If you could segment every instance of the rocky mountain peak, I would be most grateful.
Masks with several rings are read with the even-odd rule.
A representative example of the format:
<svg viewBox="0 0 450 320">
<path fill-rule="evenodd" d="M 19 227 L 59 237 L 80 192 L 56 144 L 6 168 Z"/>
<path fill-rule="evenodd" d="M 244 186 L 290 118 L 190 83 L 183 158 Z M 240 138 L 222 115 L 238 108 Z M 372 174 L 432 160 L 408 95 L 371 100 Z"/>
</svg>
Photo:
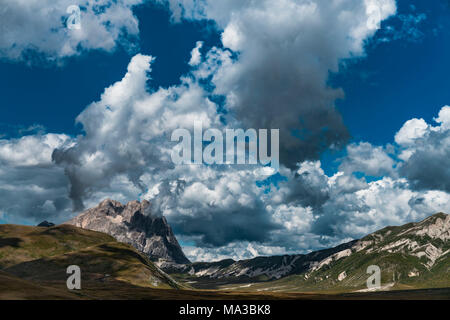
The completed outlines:
<svg viewBox="0 0 450 320">
<path fill-rule="evenodd" d="M 146 254 L 153 260 L 162 260 L 167 262 L 180 264 L 189 263 L 189 261 L 185 256 L 174 234 L 165 217 L 152 214 L 150 201 L 145 200 L 141 202 L 137 201 L 131 201 L 124 205 L 116 200 L 106 199 L 101 202 L 95 207 L 87 210 L 66 223 L 86 229 L 107 233 L 116 238 L 118 241 L 130 244 L 140 251 Z"/>
<path fill-rule="evenodd" d="M 426 235 L 433 239 L 440 239 L 444 241 L 450 239 L 450 215 L 443 213 L 438 213 L 426 219 L 418 224 L 412 231 L 417 235 L 421 236 Z"/>
</svg>

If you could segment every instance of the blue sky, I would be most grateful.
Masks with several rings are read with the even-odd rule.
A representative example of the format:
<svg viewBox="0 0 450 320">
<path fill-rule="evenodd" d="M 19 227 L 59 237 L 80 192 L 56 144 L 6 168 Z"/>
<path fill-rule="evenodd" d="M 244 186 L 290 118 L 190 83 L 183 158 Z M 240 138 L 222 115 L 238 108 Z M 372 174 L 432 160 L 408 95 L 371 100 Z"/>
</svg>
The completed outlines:
<svg viewBox="0 0 450 320">
<path fill-rule="evenodd" d="M 444 2 L 436 1 L 398 1 L 398 14 L 425 14 L 426 18 L 416 27 L 423 35 L 416 39 L 407 36 L 401 39 L 380 44 L 376 42 L 385 35 L 384 29 L 399 22 L 395 16 L 382 24 L 382 30 L 367 44 L 367 56 L 354 62 L 350 62 L 350 67 L 336 77 L 333 83 L 344 88 L 347 97 L 342 101 L 338 105 L 355 139 L 360 140 L 365 140 L 378 144 L 383 144 L 390 141 L 405 119 L 420 117 L 430 121 L 441 107 L 446 104 L 450 97 L 447 74 L 450 67 L 449 55 L 450 51 L 450 35 L 447 31 L 450 23 L 450 10 Z M 415 10 L 411 10 L 411 3 L 415 4 Z"/>
<path fill-rule="evenodd" d="M 343 88 L 346 97 L 336 103 L 354 140 L 361 140 L 381 145 L 392 142 L 393 137 L 407 118 L 423 118 L 429 122 L 450 99 L 448 87 L 448 71 L 450 67 L 450 35 L 447 31 L 450 23 L 450 7 L 443 1 L 403 1 L 398 1 L 398 14 L 425 14 L 427 18 L 416 26 L 423 35 L 416 39 L 406 37 L 384 43 L 378 41 L 386 34 L 382 31 L 388 26 L 398 24 L 398 18 L 394 17 L 382 23 L 382 28 L 366 45 L 366 57 L 344 61 L 339 73 L 330 75 L 330 85 Z M 44 131 L 77 135 L 82 129 L 73 122 L 76 117 L 91 101 L 98 100 L 104 88 L 121 78 L 133 53 L 120 47 L 113 52 L 90 51 L 80 56 L 67 59 L 62 67 L 48 64 L 34 66 L 3 60 L 0 64 L 0 74 L 8 75 L 0 78 L 0 104 L 2 108 L 1 127 L 3 135 L 18 137 L 23 133 L 19 131 L 39 124 Z M 170 13 L 160 5 L 146 4 L 133 9 L 140 22 L 139 49 L 134 50 L 157 57 L 152 67 L 152 78 L 148 85 L 152 88 L 165 87 L 179 83 L 179 77 L 189 71 L 190 52 L 197 41 L 205 41 L 204 49 L 220 45 L 220 33 L 212 27 L 213 22 L 197 21 L 184 21 L 175 24 L 170 22 Z M 336 157 L 332 155 L 323 157 L 329 172 L 334 172 L 332 160 Z"/>
<path fill-rule="evenodd" d="M 163 7 L 153 4 L 147 4 L 136 8 L 134 12 L 139 19 L 140 25 L 139 49 L 129 51 L 121 47 L 113 52 L 92 51 L 79 56 L 67 59 L 62 67 L 51 64 L 39 65 L 30 67 L 26 64 L 8 61 L 0 61 L 0 74 L 9 75 L 0 79 L 0 104 L 3 108 L 0 123 L 2 127 L 2 133 L 17 136 L 17 129 L 32 126 L 36 124 L 44 126 L 47 131 L 75 134 L 80 133 L 80 128 L 75 126 L 74 119 L 89 104 L 93 101 L 98 100 L 104 88 L 121 79 L 132 56 L 138 51 L 144 54 L 149 54 L 158 58 L 153 66 L 152 77 L 149 86 L 155 88 L 162 86 L 166 87 L 179 82 L 179 78 L 189 70 L 190 53 L 197 41 L 205 41 L 205 48 L 220 44 L 220 34 L 212 29 L 209 22 L 185 22 L 177 24 L 170 23 L 170 13 Z"/>
<path fill-rule="evenodd" d="M 417 26 L 422 34 L 417 40 L 406 37 L 401 39 L 384 43 L 378 42 L 384 35 L 383 29 L 398 22 L 396 16 L 382 23 L 382 28 L 373 39 L 369 41 L 366 48 L 367 54 L 364 58 L 354 60 L 349 62 L 342 72 L 332 75 L 331 84 L 344 88 L 345 94 L 345 99 L 338 101 L 337 105 L 341 112 L 354 140 L 358 141 L 362 140 L 380 145 L 393 142 L 393 137 L 407 118 L 423 118 L 430 123 L 441 107 L 447 104 L 450 98 L 448 75 L 450 68 L 450 34 L 446 31 L 450 26 L 450 8 L 444 1 L 398 1 L 398 14 L 425 13 L 427 18 Z M 411 7 L 411 3 L 416 7 L 414 11 Z"/>
<path fill-rule="evenodd" d="M 81 1 L 83 30 L 77 33 L 68 31 L 64 24 L 68 0 L 57 0 L 54 7 L 39 11 L 41 3 L 33 3 L 33 12 L 57 12 L 49 16 L 32 15 L 20 22 L 27 10 L 11 0 L 6 0 L 5 10 L 0 13 L 0 24 L 6 35 L 0 42 L 0 221 L 33 224 L 44 219 L 60 222 L 108 197 L 124 202 L 138 198 L 147 199 L 155 204 L 155 212 L 166 215 L 191 259 L 243 258 L 258 254 L 280 254 L 322 248 L 364 235 L 389 224 L 399 224 L 417 220 L 437 211 L 450 210 L 450 180 L 448 147 L 450 98 L 448 75 L 450 70 L 450 6 L 448 1 L 401 0 L 339 1 L 333 9 L 323 0 L 308 1 L 296 0 L 248 2 L 158 0 L 96 0 L 106 7 L 101 13 Z M 282 175 L 265 180 L 252 169 L 231 167 L 179 168 L 167 165 L 165 137 L 178 125 L 186 125 L 190 119 L 203 119 L 220 128 L 227 126 L 219 116 L 257 128 L 276 126 L 288 133 L 299 126 L 306 134 L 299 139 L 290 136 L 282 140 Z M 380 4 L 381 28 L 374 32 L 369 26 L 371 16 L 368 4 Z M 193 63 L 192 52 L 201 40 L 199 61 Z M 342 89 L 342 96 L 329 88 Z M 231 110 L 226 116 L 217 109 Z M 348 19 L 341 20 L 339 15 L 351 15 Z"/>
</svg>

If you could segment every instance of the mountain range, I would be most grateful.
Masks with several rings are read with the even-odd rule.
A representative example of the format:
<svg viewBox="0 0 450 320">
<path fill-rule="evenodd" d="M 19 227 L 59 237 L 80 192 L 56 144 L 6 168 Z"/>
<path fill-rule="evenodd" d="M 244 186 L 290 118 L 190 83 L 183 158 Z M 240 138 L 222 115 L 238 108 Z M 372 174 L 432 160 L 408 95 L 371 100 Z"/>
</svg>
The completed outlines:
<svg viewBox="0 0 450 320">
<path fill-rule="evenodd" d="M 433 215 L 419 222 L 387 227 L 361 238 L 328 249 L 302 254 L 261 257 L 237 261 L 230 259 L 213 262 L 189 262 L 166 219 L 151 212 L 151 204 L 147 201 L 133 201 L 126 204 L 107 199 L 94 208 L 89 209 L 61 226 L 46 222 L 37 226 L 0 225 L 0 298 L 10 297 L 33 298 L 44 292 L 47 297 L 72 298 L 76 297 L 121 298 L 134 297 L 132 292 L 141 297 L 153 297 L 164 290 L 164 295 L 184 298 L 188 296 L 217 297 L 221 294 L 252 294 L 244 297 L 252 299 L 259 294 L 269 294 L 275 297 L 298 297 L 295 293 L 345 294 L 349 292 L 367 294 L 368 267 L 375 265 L 381 269 L 381 290 L 387 291 L 441 288 L 439 294 L 449 297 L 450 279 L 450 216 L 443 213 Z M 83 282 L 83 294 L 67 293 L 65 286 L 67 265 L 80 265 Z M 203 292 L 202 289 L 215 290 Z"/>
<path fill-rule="evenodd" d="M 413 288 L 450 286 L 449 258 L 450 246 L 450 216 L 443 213 L 435 214 L 420 222 L 394 227 L 387 227 L 362 238 L 327 249 L 304 254 L 262 257 L 237 261 L 230 259 L 214 262 L 198 262 L 190 263 L 184 254 L 165 218 L 154 215 L 151 211 L 151 204 L 147 201 L 139 202 L 133 201 L 123 206 L 120 202 L 107 199 L 94 208 L 86 211 L 68 222 L 78 227 L 103 232 L 113 236 L 117 241 L 128 243 L 145 254 L 163 270 L 179 281 L 196 288 L 208 289 L 229 288 L 228 284 L 237 284 L 233 288 L 257 288 L 263 290 L 278 286 L 280 290 L 334 290 L 353 291 L 366 289 L 367 267 L 374 264 L 380 267 L 384 288 Z"/>
<path fill-rule="evenodd" d="M 366 290 L 367 270 L 370 265 L 380 266 L 382 289 L 403 289 L 445 287 L 450 287 L 450 216 L 440 212 L 417 223 L 411 223 L 401 226 L 387 227 L 359 239 L 338 246 L 334 248 L 313 252 L 308 254 L 262 257 L 239 261 L 225 260 L 218 262 L 203 262 L 180 266 L 167 265 L 164 269 L 173 275 L 188 282 L 195 287 L 202 288 L 253 290 L 302 291 L 351 291 Z M 230 288 L 229 283 L 238 283 Z"/>
</svg>

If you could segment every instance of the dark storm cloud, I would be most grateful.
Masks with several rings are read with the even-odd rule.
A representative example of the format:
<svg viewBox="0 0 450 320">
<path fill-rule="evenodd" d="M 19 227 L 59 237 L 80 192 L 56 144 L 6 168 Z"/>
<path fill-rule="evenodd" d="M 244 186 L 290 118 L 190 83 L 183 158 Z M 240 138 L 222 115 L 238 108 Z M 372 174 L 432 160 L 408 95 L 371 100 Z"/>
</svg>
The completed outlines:
<svg viewBox="0 0 450 320">
<path fill-rule="evenodd" d="M 237 177 L 227 178 L 219 173 L 216 177 L 201 184 L 197 182 L 187 183 L 182 180 L 171 181 L 165 180 L 160 184 L 158 196 L 152 202 L 152 210 L 158 214 L 165 214 L 175 231 L 185 236 L 193 236 L 199 246 L 219 247 L 235 241 L 262 241 L 269 237 L 270 232 L 282 227 L 271 220 L 271 215 L 266 209 L 262 199 L 257 199 L 250 189 L 245 187 L 247 183 L 251 183 L 251 179 L 248 181 L 242 180 L 243 188 L 240 192 L 252 199 L 252 205 L 239 203 L 238 195 L 233 195 L 234 199 L 229 198 L 227 186 Z M 214 184 L 214 179 L 220 181 Z"/>
<path fill-rule="evenodd" d="M 418 140 L 414 146 L 414 150 L 412 156 L 400 167 L 400 173 L 406 177 L 410 181 L 412 186 L 417 190 L 438 190 L 450 192 L 450 130 L 442 130 L 440 131 L 430 132 L 424 137 Z"/>
<path fill-rule="evenodd" d="M 239 103 L 235 108 L 237 118 L 250 128 L 280 128 L 280 162 L 291 168 L 295 168 L 296 164 L 305 160 L 318 159 L 323 151 L 331 147 L 338 149 L 345 145 L 349 137 L 348 131 L 342 120 L 341 116 L 334 107 L 334 101 L 343 94 L 339 91 L 325 88 L 323 81 L 319 81 L 313 76 L 298 72 L 295 67 L 289 63 L 293 57 L 281 57 L 274 52 L 274 56 L 269 54 L 267 64 L 263 62 L 262 66 L 254 66 L 246 71 L 246 76 L 239 80 L 236 85 L 239 98 Z"/>
<path fill-rule="evenodd" d="M 341 89 L 328 87 L 329 72 L 338 72 L 340 60 L 364 54 L 363 45 L 365 38 L 373 35 L 380 21 L 395 13 L 395 2 L 391 0 L 358 2 L 350 1 L 329 2 L 320 0 L 312 1 L 232 1 L 226 2 L 208 1 L 190 1 L 168 0 L 175 19 L 212 19 L 216 21 L 219 28 L 223 30 L 222 39 L 223 46 L 235 52 L 237 56 L 235 61 L 223 64 L 213 76 L 213 83 L 216 87 L 216 93 L 227 96 L 227 106 L 238 121 L 248 128 L 280 129 L 280 162 L 294 170 L 298 162 L 319 159 L 321 153 L 328 148 L 341 149 L 349 139 L 349 133 L 334 105 L 336 100 L 344 96 Z"/>
<path fill-rule="evenodd" d="M 21 150 L 17 149 L 17 145 L 26 146 L 19 140 L 8 141 L 9 146 L 9 150 L 5 148 L 5 144 L 0 143 L 0 213 L 5 214 L 5 220 L 9 221 L 26 220 L 32 223 L 40 222 L 45 219 L 49 219 L 55 222 L 61 222 L 68 218 L 71 212 L 71 201 L 67 195 L 68 187 L 68 180 L 64 173 L 63 169 L 59 168 L 50 162 L 48 158 L 45 162 L 45 154 L 51 151 L 51 147 L 44 142 L 45 138 L 38 136 L 31 139 L 34 146 L 25 150 Z M 38 155 L 33 153 L 33 148 L 39 151 Z M 37 158 L 32 158 L 34 154 Z"/>
<path fill-rule="evenodd" d="M 320 167 L 318 162 L 303 162 L 295 173 L 285 184 L 289 191 L 285 201 L 290 204 L 300 205 L 304 207 L 311 207 L 315 209 L 320 209 L 323 204 L 330 198 L 330 189 L 328 183 L 328 178 Z"/>
<path fill-rule="evenodd" d="M 229 243 L 239 241 L 248 241 L 265 242 L 270 236 L 270 232 L 282 228 L 270 220 L 270 215 L 266 212 L 262 206 L 250 209 L 246 207 L 242 206 L 230 210 L 226 208 L 211 208 L 205 212 L 200 209 L 195 216 L 181 216 L 171 222 L 175 230 L 186 236 L 196 236 L 198 246 L 215 247 L 220 247 Z"/>
</svg>

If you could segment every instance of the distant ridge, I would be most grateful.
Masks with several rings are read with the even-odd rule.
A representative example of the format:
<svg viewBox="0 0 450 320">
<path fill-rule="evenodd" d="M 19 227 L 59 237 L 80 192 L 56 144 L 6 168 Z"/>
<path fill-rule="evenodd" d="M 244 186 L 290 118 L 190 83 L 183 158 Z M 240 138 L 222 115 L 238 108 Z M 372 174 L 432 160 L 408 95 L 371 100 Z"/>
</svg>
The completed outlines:
<svg viewBox="0 0 450 320">
<path fill-rule="evenodd" d="M 278 291 L 327 290 L 357 291 L 366 289 L 367 267 L 376 264 L 381 270 L 384 289 L 397 288 L 402 289 L 450 287 L 450 215 L 443 213 L 438 213 L 416 223 L 409 223 L 402 226 L 386 227 L 357 240 L 342 244 L 337 247 L 313 252 L 307 254 L 261 257 L 245 260 L 235 261 L 230 259 L 217 262 L 199 262 L 186 265 L 160 265 L 166 272 L 174 274 L 181 273 L 186 274 L 190 282 L 195 282 L 198 288 L 216 288 L 225 281 L 229 283 L 247 283 L 243 290 L 271 290 L 275 287 Z"/>
<path fill-rule="evenodd" d="M 55 224 L 51 222 L 49 222 L 45 220 L 45 221 L 42 222 L 37 225 L 39 227 L 51 227 L 55 226 Z"/>
</svg>

